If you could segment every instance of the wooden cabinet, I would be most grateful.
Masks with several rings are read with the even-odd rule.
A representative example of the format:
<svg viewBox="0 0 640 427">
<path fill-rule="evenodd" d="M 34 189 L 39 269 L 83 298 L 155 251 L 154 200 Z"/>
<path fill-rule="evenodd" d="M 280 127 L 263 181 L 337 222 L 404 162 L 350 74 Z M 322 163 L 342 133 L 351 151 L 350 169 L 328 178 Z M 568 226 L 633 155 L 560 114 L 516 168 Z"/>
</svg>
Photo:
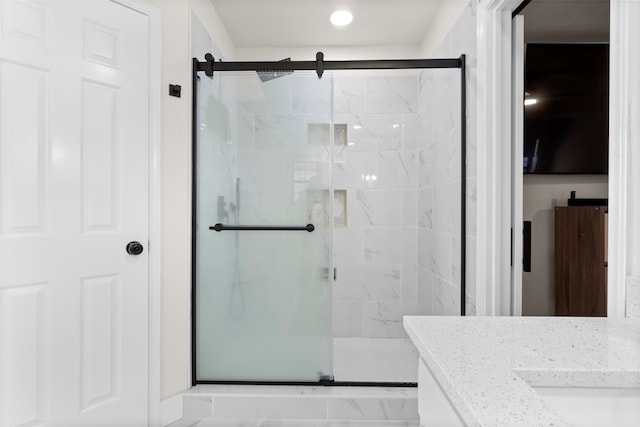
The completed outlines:
<svg viewBox="0 0 640 427">
<path fill-rule="evenodd" d="M 606 230 L 606 206 L 572 206 L 568 207 L 555 207 L 555 316 L 606 316 L 607 312 Z"/>
</svg>

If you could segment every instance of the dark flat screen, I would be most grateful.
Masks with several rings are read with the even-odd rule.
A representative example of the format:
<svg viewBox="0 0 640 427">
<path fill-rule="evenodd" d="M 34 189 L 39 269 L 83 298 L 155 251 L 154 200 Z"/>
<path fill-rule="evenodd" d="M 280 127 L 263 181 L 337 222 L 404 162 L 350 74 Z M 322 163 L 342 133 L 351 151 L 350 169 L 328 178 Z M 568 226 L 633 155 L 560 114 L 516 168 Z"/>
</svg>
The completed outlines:
<svg viewBox="0 0 640 427">
<path fill-rule="evenodd" d="M 608 150 L 609 46 L 605 44 L 528 44 L 526 48 L 525 69 L 525 98 L 535 98 L 538 103 L 525 107 L 524 173 L 535 174 L 608 174 Z"/>
</svg>

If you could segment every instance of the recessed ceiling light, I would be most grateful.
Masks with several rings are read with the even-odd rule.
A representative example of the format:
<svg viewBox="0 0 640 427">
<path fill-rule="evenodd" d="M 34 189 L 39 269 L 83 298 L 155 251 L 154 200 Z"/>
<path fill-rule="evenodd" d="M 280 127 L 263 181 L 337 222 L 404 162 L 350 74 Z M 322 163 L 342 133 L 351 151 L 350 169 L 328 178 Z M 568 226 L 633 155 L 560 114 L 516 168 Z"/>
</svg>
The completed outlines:
<svg viewBox="0 0 640 427">
<path fill-rule="evenodd" d="M 528 98 L 524 100 L 524 105 L 526 106 L 535 105 L 537 103 L 537 99 L 535 98 Z"/>
<path fill-rule="evenodd" d="M 331 23 L 336 26 L 345 26 L 351 23 L 353 19 L 353 16 L 351 12 L 344 10 L 339 10 L 332 13 L 330 17 Z"/>
</svg>

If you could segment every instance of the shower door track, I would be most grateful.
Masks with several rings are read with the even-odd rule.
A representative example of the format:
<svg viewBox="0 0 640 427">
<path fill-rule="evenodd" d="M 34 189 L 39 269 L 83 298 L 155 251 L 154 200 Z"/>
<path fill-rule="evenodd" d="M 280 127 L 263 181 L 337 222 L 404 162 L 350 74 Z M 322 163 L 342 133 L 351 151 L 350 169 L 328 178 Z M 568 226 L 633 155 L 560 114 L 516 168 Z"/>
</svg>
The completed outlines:
<svg viewBox="0 0 640 427">
<path fill-rule="evenodd" d="M 213 78 L 214 72 L 237 71 L 272 72 L 303 71 L 315 71 L 320 80 L 325 71 L 348 70 L 418 69 L 460 69 L 461 106 L 460 111 L 461 124 L 460 139 L 460 172 L 461 188 L 460 192 L 461 220 L 460 224 L 461 236 L 460 267 L 460 316 L 466 316 L 466 141 L 467 137 L 466 114 L 466 56 L 462 53 L 459 58 L 415 59 L 325 61 L 323 52 L 317 52 L 315 61 L 216 61 L 211 53 L 205 54 L 205 61 L 200 61 L 196 58 L 192 58 L 192 211 L 192 229 L 191 314 L 191 350 L 192 384 L 267 385 L 311 386 L 363 386 L 386 387 L 416 387 L 418 383 L 345 381 L 323 380 L 315 382 L 279 381 L 245 381 L 197 380 L 196 369 L 196 259 L 196 222 L 197 166 L 196 149 L 198 128 L 196 119 L 197 115 L 197 90 L 198 72 Z"/>
<path fill-rule="evenodd" d="M 315 61 L 242 61 L 236 62 L 216 61 L 212 54 L 208 53 L 205 56 L 205 61 L 201 62 L 194 58 L 194 72 L 204 72 L 208 77 L 212 77 L 215 71 L 245 71 L 268 72 L 303 71 L 315 71 L 320 79 L 325 71 L 336 70 L 366 70 L 399 69 L 435 69 L 458 68 L 464 70 L 465 55 L 452 59 L 419 59 L 383 60 L 325 61 L 323 52 L 317 52 Z"/>
<path fill-rule="evenodd" d="M 311 382 L 299 381 L 240 381 L 218 380 L 199 380 L 191 384 L 193 385 L 200 384 L 223 385 L 247 385 L 270 386 L 312 386 L 355 387 L 392 387 L 396 388 L 409 387 L 417 387 L 417 383 L 413 382 L 386 382 L 364 381 L 333 381 L 335 380 Z"/>
</svg>

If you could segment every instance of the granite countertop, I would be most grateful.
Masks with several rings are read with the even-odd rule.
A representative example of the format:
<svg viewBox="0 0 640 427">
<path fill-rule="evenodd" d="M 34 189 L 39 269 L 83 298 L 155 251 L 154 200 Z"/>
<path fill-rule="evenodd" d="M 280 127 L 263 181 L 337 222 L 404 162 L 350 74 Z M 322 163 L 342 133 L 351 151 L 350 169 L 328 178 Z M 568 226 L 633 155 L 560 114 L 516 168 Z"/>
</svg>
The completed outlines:
<svg viewBox="0 0 640 427">
<path fill-rule="evenodd" d="M 470 426 L 565 426 L 567 422 L 551 410 L 531 386 L 588 387 L 640 387 L 640 319 L 534 317 L 453 317 L 405 316 L 404 326 L 420 354 L 465 422 Z"/>
</svg>

